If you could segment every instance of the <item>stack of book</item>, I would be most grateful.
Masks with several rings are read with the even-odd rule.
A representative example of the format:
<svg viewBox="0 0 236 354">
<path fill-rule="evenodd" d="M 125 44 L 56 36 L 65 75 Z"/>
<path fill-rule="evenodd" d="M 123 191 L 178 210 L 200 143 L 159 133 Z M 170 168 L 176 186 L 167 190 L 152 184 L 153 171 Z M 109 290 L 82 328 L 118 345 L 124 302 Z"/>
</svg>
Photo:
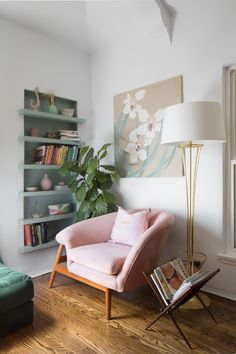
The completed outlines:
<svg viewBox="0 0 236 354">
<path fill-rule="evenodd" d="M 198 284 L 205 279 L 211 276 L 214 272 L 206 271 L 202 272 L 200 271 L 196 273 L 191 276 L 189 276 L 180 258 L 175 260 L 171 261 L 156 268 L 150 275 L 151 278 L 156 287 L 161 298 L 165 304 L 168 305 L 173 302 L 181 298 L 194 286 Z"/>
<path fill-rule="evenodd" d="M 24 242 L 25 246 L 30 246 L 32 247 L 38 245 L 43 244 L 48 242 L 47 227 L 46 223 L 40 223 L 36 224 L 28 224 L 24 225 Z"/>
<path fill-rule="evenodd" d="M 64 162 L 69 161 L 76 161 L 78 158 L 80 149 L 76 146 L 69 146 L 61 145 L 63 146 L 51 145 L 42 145 L 40 146 L 39 146 L 33 150 L 33 163 L 37 164 L 48 165 L 62 165 Z"/>
<path fill-rule="evenodd" d="M 61 140 L 65 140 L 80 141 L 80 136 L 79 138 L 78 131 L 76 130 L 62 130 L 58 131 L 60 132 L 60 138 Z"/>
</svg>

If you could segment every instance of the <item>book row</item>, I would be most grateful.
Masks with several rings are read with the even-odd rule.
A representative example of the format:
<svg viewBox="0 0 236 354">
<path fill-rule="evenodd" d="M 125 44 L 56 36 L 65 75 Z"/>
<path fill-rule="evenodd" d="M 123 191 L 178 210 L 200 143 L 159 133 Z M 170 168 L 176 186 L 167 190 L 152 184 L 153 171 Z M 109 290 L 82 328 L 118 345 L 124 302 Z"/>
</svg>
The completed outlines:
<svg viewBox="0 0 236 354">
<path fill-rule="evenodd" d="M 24 242 L 25 246 L 31 246 L 31 247 L 46 243 L 50 241 L 48 238 L 48 234 L 47 225 L 46 223 L 40 223 L 38 224 L 28 224 L 24 225 Z"/>
<path fill-rule="evenodd" d="M 33 150 L 33 163 L 37 164 L 48 165 L 61 165 L 66 161 L 75 161 L 77 160 L 79 156 L 80 148 L 77 146 L 69 146 L 61 145 L 63 146 L 51 145 L 42 145 L 40 146 L 39 146 Z"/>
</svg>

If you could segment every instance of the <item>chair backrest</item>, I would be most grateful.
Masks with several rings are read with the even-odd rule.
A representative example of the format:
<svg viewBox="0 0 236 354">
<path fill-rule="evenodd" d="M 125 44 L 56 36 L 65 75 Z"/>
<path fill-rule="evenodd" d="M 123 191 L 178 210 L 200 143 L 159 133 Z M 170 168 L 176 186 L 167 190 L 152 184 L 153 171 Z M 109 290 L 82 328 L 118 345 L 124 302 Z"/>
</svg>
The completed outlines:
<svg viewBox="0 0 236 354">
<path fill-rule="evenodd" d="M 151 210 L 151 215 L 149 223 L 149 227 L 142 235 L 137 242 L 132 248 L 126 259 L 121 271 L 117 277 L 117 287 L 118 291 L 133 289 L 141 286 L 147 282 L 142 272 L 146 273 L 150 272 L 159 265 L 160 256 L 166 244 L 171 227 L 175 219 L 173 215 L 167 212 L 156 209 Z M 137 209 L 130 211 L 133 212 L 142 210 L 144 209 Z"/>
</svg>

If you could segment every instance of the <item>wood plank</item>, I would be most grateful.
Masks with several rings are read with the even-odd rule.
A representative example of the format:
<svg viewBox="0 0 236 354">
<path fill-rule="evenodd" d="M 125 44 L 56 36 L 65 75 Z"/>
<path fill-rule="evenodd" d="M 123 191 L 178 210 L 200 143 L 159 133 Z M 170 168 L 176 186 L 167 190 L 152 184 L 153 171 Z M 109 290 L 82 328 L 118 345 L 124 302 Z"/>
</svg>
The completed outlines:
<svg viewBox="0 0 236 354">
<path fill-rule="evenodd" d="M 35 296 L 34 301 L 35 313 L 33 326 L 29 326 L 0 340 L 0 353 L 20 354 L 62 353 L 82 353 L 86 354 L 105 353 L 111 354 L 116 353 L 134 353 L 189 354 L 190 350 L 181 337 L 168 316 L 164 317 L 152 327 L 150 331 L 143 330 L 156 316 L 160 307 L 149 288 L 143 288 L 123 294 L 114 293 L 112 301 L 112 312 L 114 319 L 107 321 L 104 315 L 104 293 L 98 290 L 58 274 L 53 288 L 48 289 L 49 274 L 34 280 L 35 288 Z M 200 354 L 204 353 L 231 354 L 236 353 L 236 331 L 235 327 L 236 307 L 234 302 L 211 296 L 212 304 L 212 311 L 219 323 L 215 325 L 205 311 L 179 311 L 175 313 L 175 317 L 194 349 L 190 352 Z"/>
</svg>

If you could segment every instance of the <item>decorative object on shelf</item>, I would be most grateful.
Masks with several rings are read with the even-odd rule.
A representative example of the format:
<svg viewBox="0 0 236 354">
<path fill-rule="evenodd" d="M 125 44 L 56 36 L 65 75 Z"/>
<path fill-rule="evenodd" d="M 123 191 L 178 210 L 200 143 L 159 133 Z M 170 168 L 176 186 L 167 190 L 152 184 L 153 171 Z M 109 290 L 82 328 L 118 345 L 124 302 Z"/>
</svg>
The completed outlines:
<svg viewBox="0 0 236 354">
<path fill-rule="evenodd" d="M 38 190 L 38 187 L 33 186 L 31 187 L 26 187 L 26 191 L 29 192 L 34 192 Z"/>
<path fill-rule="evenodd" d="M 183 176 L 181 161 L 181 155 L 176 147 L 169 147 L 161 146 L 160 142 L 162 129 L 164 108 L 170 105 L 182 102 L 182 77 L 180 76 L 149 85 L 114 96 L 114 114 L 115 136 L 115 144 L 114 148 L 115 156 L 115 164 L 121 177 L 154 177 Z"/>
<path fill-rule="evenodd" d="M 31 127 L 30 130 L 30 135 L 34 137 L 38 137 L 39 135 L 39 131 L 38 127 Z"/>
<path fill-rule="evenodd" d="M 52 182 L 52 181 L 49 177 L 47 173 L 45 173 L 41 181 L 40 180 L 40 185 L 42 190 L 45 191 L 51 190 L 53 185 Z"/>
<path fill-rule="evenodd" d="M 95 153 L 93 148 L 86 146 L 81 148 L 78 161 L 70 162 L 65 162 L 63 166 L 59 169 L 59 173 L 63 176 L 69 175 L 73 172 L 69 185 L 70 189 L 74 193 L 79 205 L 77 216 L 78 221 L 112 212 L 117 210 L 117 205 L 115 196 L 109 191 L 112 186 L 113 182 L 119 178 L 119 174 L 118 174 L 115 166 L 102 164 L 101 160 L 107 156 L 107 149 L 112 144 L 105 144 Z"/>
<path fill-rule="evenodd" d="M 186 180 L 187 206 L 187 270 L 191 276 L 194 272 L 194 260 L 195 256 L 194 243 L 194 219 L 195 197 L 197 177 L 198 167 L 201 149 L 204 143 L 221 143 L 225 142 L 225 137 L 224 124 L 220 104 L 215 102 L 192 102 L 174 105 L 166 108 L 164 115 L 161 144 L 179 146 L 181 149 L 184 172 Z M 188 308 L 196 308 L 194 301 L 192 307 L 191 304 Z M 201 308 L 202 306 L 197 307 Z"/>
<path fill-rule="evenodd" d="M 50 104 L 49 107 L 49 112 L 52 113 L 57 114 L 57 107 L 55 105 L 55 96 L 54 92 L 50 91 L 44 94 L 45 95 L 49 97 Z"/>
<path fill-rule="evenodd" d="M 38 111 L 38 110 L 40 106 L 39 91 L 39 87 L 36 87 L 34 90 L 36 98 L 36 101 L 31 100 L 30 103 L 31 107 L 36 111 Z"/>
<path fill-rule="evenodd" d="M 42 208 L 39 202 L 37 201 L 36 200 L 34 208 L 31 215 L 33 216 L 31 217 L 35 219 L 43 217 L 43 213 Z"/>
<path fill-rule="evenodd" d="M 52 130 L 50 131 L 46 131 L 45 136 L 47 138 L 54 139 L 58 139 L 60 138 L 60 134 L 56 127 L 52 127 Z"/>
<path fill-rule="evenodd" d="M 57 191 L 65 191 L 70 190 L 68 185 L 66 185 L 64 181 L 60 182 L 59 181 L 58 185 L 54 185 L 54 190 Z"/>
<path fill-rule="evenodd" d="M 74 113 L 74 109 L 66 108 L 62 108 L 61 110 L 61 114 L 69 117 L 73 117 Z"/>
<path fill-rule="evenodd" d="M 70 203 L 60 203 L 62 204 L 48 205 L 49 216 L 50 215 L 58 215 L 65 214 L 70 212 Z"/>
</svg>

